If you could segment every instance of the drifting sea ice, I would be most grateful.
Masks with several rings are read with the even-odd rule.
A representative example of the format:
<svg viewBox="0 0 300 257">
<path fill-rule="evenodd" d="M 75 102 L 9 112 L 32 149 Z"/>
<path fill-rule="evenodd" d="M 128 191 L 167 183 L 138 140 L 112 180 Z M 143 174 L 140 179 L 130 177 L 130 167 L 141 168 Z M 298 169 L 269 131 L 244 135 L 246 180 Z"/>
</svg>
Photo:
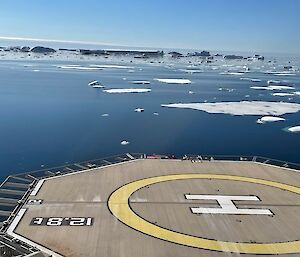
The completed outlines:
<svg viewBox="0 0 300 257">
<path fill-rule="evenodd" d="M 271 94 L 274 96 L 278 96 L 282 97 L 287 96 L 293 96 L 296 94 L 292 93 L 275 93 Z"/>
<path fill-rule="evenodd" d="M 130 66 L 114 65 L 89 65 L 90 67 L 94 67 L 104 69 L 133 69 L 135 68 Z"/>
<path fill-rule="evenodd" d="M 257 121 L 258 124 L 263 124 L 269 122 L 285 121 L 285 119 L 280 117 L 272 116 L 264 116 L 260 118 Z"/>
<path fill-rule="evenodd" d="M 163 83 L 172 84 L 189 84 L 192 82 L 188 79 L 153 79 L 155 80 Z"/>
<path fill-rule="evenodd" d="M 291 127 L 287 129 L 289 132 L 294 132 L 292 133 L 300 132 L 300 125 L 298 126 Z"/>
<path fill-rule="evenodd" d="M 103 70 L 103 68 L 95 67 L 77 66 L 79 65 L 64 65 L 62 66 L 56 66 L 59 68 L 64 69 L 79 70 L 85 70 L 89 71 L 92 70 L 90 71 L 97 70 Z"/>
<path fill-rule="evenodd" d="M 132 84 L 150 84 L 150 81 L 142 80 L 134 80 L 136 81 L 131 81 Z"/>
<path fill-rule="evenodd" d="M 288 113 L 295 113 L 300 111 L 300 104 L 295 103 L 277 102 L 253 101 L 242 101 L 238 102 L 227 102 L 205 103 L 182 103 L 164 104 L 160 105 L 163 107 L 176 108 L 191 109 L 203 111 L 216 114 L 218 113 L 222 114 L 239 115 L 272 115 L 277 116 L 282 115 Z"/>
<path fill-rule="evenodd" d="M 281 85 L 281 86 L 279 85 L 277 86 L 254 86 L 250 87 L 251 89 L 260 90 L 291 90 L 295 89 L 294 87 Z"/>
<path fill-rule="evenodd" d="M 151 91 L 151 89 L 135 88 L 114 88 L 116 89 L 111 89 L 103 90 L 104 92 L 112 94 L 115 93 L 146 93 Z"/>
</svg>

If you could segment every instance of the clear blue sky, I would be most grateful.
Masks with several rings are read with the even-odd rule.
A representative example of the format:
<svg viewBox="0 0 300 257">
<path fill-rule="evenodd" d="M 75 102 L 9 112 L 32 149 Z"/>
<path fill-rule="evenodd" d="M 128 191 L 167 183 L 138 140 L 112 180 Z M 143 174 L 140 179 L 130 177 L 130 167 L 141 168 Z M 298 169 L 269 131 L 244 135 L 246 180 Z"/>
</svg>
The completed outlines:
<svg viewBox="0 0 300 257">
<path fill-rule="evenodd" d="M 226 50 L 247 51 L 300 53 L 300 1 L 296 0 L 165 0 L 58 0 L 45 1 L 40 0 L 1 0 L 0 11 L 0 37 L 13 37 L 36 38 L 84 41 L 109 43 L 132 46 L 141 46 L 175 48 L 190 48 L 214 50 Z"/>
</svg>

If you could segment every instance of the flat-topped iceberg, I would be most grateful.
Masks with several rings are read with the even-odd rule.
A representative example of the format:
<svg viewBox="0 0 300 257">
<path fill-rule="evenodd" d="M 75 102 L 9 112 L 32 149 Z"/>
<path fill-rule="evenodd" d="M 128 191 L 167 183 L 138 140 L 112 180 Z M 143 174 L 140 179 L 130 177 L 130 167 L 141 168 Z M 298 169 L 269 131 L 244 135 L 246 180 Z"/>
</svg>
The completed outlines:
<svg viewBox="0 0 300 257">
<path fill-rule="evenodd" d="M 192 82 L 188 79 L 153 79 L 155 80 L 163 83 L 172 84 L 189 84 Z"/>
<path fill-rule="evenodd" d="M 102 90 L 107 93 L 146 93 L 151 91 L 151 89 L 137 88 L 113 88 L 115 89 L 112 89 Z"/>
<path fill-rule="evenodd" d="M 215 113 L 235 115 L 271 115 L 277 116 L 282 115 L 288 113 L 295 113 L 300 111 L 300 104 L 295 103 L 279 102 L 252 101 L 242 101 L 238 102 L 227 102 L 205 103 L 183 103 L 163 104 L 160 106 L 164 107 L 175 108 L 192 109 L 197 110 L 204 111 L 208 113 Z"/>
<path fill-rule="evenodd" d="M 285 119 L 280 117 L 272 116 L 264 116 L 259 119 L 257 121 L 258 124 L 263 124 L 268 122 L 272 122 L 285 121 Z"/>
</svg>

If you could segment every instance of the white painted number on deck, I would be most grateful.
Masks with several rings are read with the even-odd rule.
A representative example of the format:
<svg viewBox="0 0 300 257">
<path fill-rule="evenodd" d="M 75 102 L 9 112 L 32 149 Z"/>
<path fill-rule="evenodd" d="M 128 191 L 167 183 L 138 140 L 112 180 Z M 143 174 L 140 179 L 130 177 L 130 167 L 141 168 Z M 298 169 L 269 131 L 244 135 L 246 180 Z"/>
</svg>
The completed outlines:
<svg viewBox="0 0 300 257">
<path fill-rule="evenodd" d="M 29 199 L 27 203 L 28 204 L 33 205 L 37 205 L 42 204 L 43 200 L 41 199 Z"/>
<path fill-rule="evenodd" d="M 220 208 L 214 208 L 192 207 L 191 209 L 192 213 L 197 214 L 233 214 L 256 215 L 273 215 L 273 214 L 270 210 L 266 209 L 247 209 L 237 208 L 234 203 L 233 201 L 260 201 L 260 199 L 256 196 L 235 196 L 213 195 L 197 195 L 185 194 L 186 199 L 191 200 L 216 200 L 220 206 Z"/>
<path fill-rule="evenodd" d="M 93 224 L 94 218 L 90 217 L 35 217 L 31 220 L 30 225 L 37 226 L 92 226 Z"/>
</svg>

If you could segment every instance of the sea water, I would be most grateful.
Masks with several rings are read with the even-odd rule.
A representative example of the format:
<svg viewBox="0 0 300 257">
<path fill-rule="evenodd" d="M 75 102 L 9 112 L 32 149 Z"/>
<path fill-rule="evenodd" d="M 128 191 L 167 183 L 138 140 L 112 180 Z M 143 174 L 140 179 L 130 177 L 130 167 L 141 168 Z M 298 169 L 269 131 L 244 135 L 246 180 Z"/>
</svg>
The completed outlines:
<svg viewBox="0 0 300 257">
<path fill-rule="evenodd" d="M 250 72 L 242 75 L 223 75 L 227 72 L 244 70 L 245 63 L 234 62 L 203 64 L 198 60 L 191 63 L 187 61 L 165 60 L 158 62 L 113 59 L 108 61 L 102 58 L 98 60 L 0 60 L 0 175 L 2 179 L 10 174 L 102 157 L 125 152 L 133 152 L 182 155 L 187 154 L 237 155 L 255 155 L 300 163 L 300 133 L 289 133 L 284 128 L 300 125 L 300 112 L 282 115 L 285 121 L 257 124 L 256 120 L 261 116 L 236 116 L 225 114 L 212 114 L 201 111 L 161 107 L 162 104 L 179 103 L 193 103 L 232 101 L 279 101 L 300 103 L 300 96 L 286 97 L 273 96 L 272 93 L 284 91 L 253 90 L 250 86 L 267 86 L 267 80 L 277 79 L 288 85 L 295 87 L 295 91 L 300 91 L 300 74 L 297 70 L 293 76 L 277 76 L 264 73 L 274 67 L 266 61 L 250 64 Z M 112 94 L 106 93 L 100 88 L 93 88 L 87 84 L 96 79 L 107 88 L 148 88 L 152 91 L 145 93 L 126 93 Z M 77 65 L 88 67 L 107 64 L 127 67 L 109 67 L 97 70 L 65 69 L 58 67 L 64 65 Z M 165 84 L 156 79 L 189 79 L 191 84 Z M 149 81 L 150 84 L 139 85 L 130 82 L 139 80 Z M 262 81 L 240 80 L 241 76 L 260 80 Z M 278 70 L 283 70 L 282 64 L 276 64 Z M 144 112 L 136 112 L 135 108 L 143 108 Z M 196 69 L 200 72 L 186 72 L 190 69 Z M 120 144 L 125 140 L 130 144 Z"/>
</svg>

